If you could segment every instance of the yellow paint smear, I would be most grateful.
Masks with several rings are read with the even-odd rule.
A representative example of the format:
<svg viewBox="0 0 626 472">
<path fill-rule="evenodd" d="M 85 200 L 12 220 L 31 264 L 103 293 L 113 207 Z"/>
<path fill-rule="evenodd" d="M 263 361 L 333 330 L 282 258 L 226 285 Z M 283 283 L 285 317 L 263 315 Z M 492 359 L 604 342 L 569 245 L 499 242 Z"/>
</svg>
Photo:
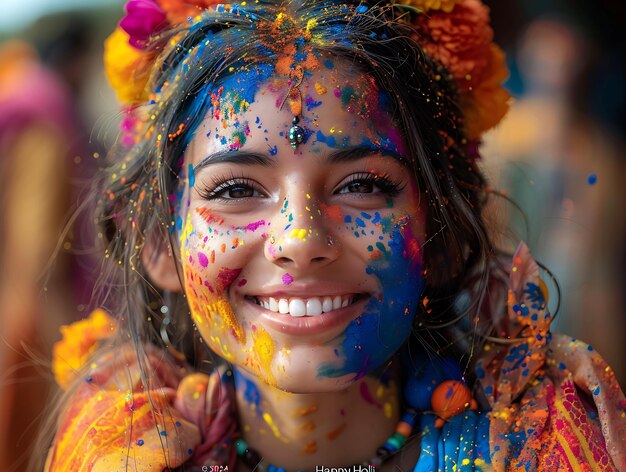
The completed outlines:
<svg viewBox="0 0 626 472">
<path fill-rule="evenodd" d="M 285 443 L 287 442 L 286 438 L 283 437 L 280 432 L 269 413 L 265 412 L 264 414 L 263 412 L 263 418 L 266 423 L 267 423 L 275 437 Z"/>
<path fill-rule="evenodd" d="M 253 350 L 257 357 L 261 372 L 267 383 L 271 385 L 276 385 L 276 381 L 271 371 L 271 365 L 275 351 L 274 343 L 270 335 L 264 329 L 259 328 L 254 338 Z"/>
<path fill-rule="evenodd" d="M 227 300 L 220 298 L 215 303 L 208 306 L 207 308 L 210 314 L 217 313 L 224 321 L 227 328 L 232 329 L 238 342 L 241 344 L 245 344 L 246 338 L 245 332 L 239 323 L 234 313 L 230 304 Z"/>
<path fill-rule="evenodd" d="M 323 95 L 327 93 L 327 88 L 321 84 L 317 82 L 314 85 L 317 93 L 319 94 L 317 95 Z"/>
<path fill-rule="evenodd" d="M 307 232 L 307 230 L 302 228 L 294 228 L 291 232 L 289 236 L 289 238 L 298 238 L 304 240 L 306 236 Z"/>
</svg>

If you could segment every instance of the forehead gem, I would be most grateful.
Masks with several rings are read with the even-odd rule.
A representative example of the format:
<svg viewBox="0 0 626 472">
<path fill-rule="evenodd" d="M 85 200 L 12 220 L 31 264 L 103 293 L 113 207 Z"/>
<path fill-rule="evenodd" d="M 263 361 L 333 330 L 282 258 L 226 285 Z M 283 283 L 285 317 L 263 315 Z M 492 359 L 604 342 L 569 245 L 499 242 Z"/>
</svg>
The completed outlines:
<svg viewBox="0 0 626 472">
<path fill-rule="evenodd" d="M 296 124 L 300 121 L 295 115 L 292 121 L 293 124 L 289 130 L 288 134 L 288 138 L 291 145 L 294 150 L 296 150 L 298 144 L 300 144 L 304 141 L 305 135 L 304 129 Z"/>
</svg>

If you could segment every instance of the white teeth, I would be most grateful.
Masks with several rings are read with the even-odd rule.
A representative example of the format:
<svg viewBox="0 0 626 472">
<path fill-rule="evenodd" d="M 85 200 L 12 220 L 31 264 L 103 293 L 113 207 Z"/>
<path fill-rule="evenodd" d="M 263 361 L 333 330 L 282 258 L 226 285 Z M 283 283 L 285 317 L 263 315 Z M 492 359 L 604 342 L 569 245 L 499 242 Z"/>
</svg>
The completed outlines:
<svg viewBox="0 0 626 472">
<path fill-rule="evenodd" d="M 278 309 L 279 313 L 284 314 L 290 313 L 289 312 L 289 303 L 287 299 L 280 299 L 278 305 Z"/>
<path fill-rule="evenodd" d="M 322 305 L 322 309 L 324 313 L 331 311 L 332 311 L 333 307 L 333 303 L 331 297 L 324 297 L 323 300 Z"/>
<path fill-rule="evenodd" d="M 291 316 L 300 317 L 306 315 L 306 306 L 303 300 L 295 298 L 289 302 L 289 312 Z"/>
<path fill-rule="evenodd" d="M 337 295 L 333 297 L 328 296 L 324 297 L 313 297 L 305 299 L 301 298 L 290 298 L 292 299 L 282 298 L 278 299 L 271 297 L 256 297 L 254 298 L 258 305 L 275 313 L 288 314 L 295 317 L 312 316 L 316 316 L 351 305 L 357 298 L 350 295 Z"/>
<path fill-rule="evenodd" d="M 267 308 L 272 311 L 277 312 L 279 311 L 278 301 L 274 298 L 270 297 L 269 300 L 269 305 Z"/>
<path fill-rule="evenodd" d="M 312 298 L 307 300 L 306 305 L 306 314 L 310 316 L 314 316 L 319 315 L 322 313 L 322 305 L 321 301 L 317 298 Z"/>
</svg>

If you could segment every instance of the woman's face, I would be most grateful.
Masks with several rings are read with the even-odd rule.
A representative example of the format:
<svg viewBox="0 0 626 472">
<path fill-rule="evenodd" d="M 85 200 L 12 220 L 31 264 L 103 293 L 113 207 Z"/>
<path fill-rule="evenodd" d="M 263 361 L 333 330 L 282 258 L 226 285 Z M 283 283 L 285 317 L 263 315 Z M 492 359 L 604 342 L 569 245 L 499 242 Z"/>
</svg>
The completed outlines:
<svg viewBox="0 0 626 472">
<path fill-rule="evenodd" d="M 293 150 L 287 138 L 293 116 L 285 100 L 290 84 L 284 79 L 262 72 L 235 75 L 213 93 L 211 110 L 198 129 L 184 156 L 188 183 L 178 221 L 185 289 L 195 324 L 205 342 L 222 357 L 272 385 L 293 392 L 337 391 L 382 365 L 408 338 L 423 283 L 421 246 L 424 240 L 424 215 L 414 177 L 403 161 L 406 145 L 386 109 L 388 101 L 366 75 L 341 62 L 327 60 L 301 82 L 302 112 L 299 125 L 306 130 L 306 141 Z"/>
</svg>

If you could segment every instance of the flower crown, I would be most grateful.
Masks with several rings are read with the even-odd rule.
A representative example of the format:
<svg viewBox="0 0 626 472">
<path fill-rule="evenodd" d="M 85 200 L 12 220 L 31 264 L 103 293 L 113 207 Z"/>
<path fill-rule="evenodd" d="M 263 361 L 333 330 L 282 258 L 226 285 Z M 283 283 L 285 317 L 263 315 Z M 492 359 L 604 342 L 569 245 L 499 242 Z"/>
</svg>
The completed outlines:
<svg viewBox="0 0 626 472">
<path fill-rule="evenodd" d="M 493 127 L 501 120 L 508 110 L 510 95 L 501 85 L 508 75 L 503 52 L 493 41 L 493 31 L 489 24 L 489 9 L 479 0 L 396 0 L 393 5 L 408 11 L 409 15 L 402 15 L 403 20 L 411 23 L 416 31 L 413 39 L 430 58 L 443 65 L 449 73 L 459 93 L 461 111 L 464 116 L 466 138 L 476 142 L 484 132 Z M 234 8 L 212 0 L 128 0 L 125 7 L 126 15 L 106 41 L 104 59 L 106 76 L 126 110 L 149 101 L 150 95 L 147 85 L 155 53 L 147 48 L 148 41 L 164 29 L 192 21 L 208 8 Z"/>
</svg>

